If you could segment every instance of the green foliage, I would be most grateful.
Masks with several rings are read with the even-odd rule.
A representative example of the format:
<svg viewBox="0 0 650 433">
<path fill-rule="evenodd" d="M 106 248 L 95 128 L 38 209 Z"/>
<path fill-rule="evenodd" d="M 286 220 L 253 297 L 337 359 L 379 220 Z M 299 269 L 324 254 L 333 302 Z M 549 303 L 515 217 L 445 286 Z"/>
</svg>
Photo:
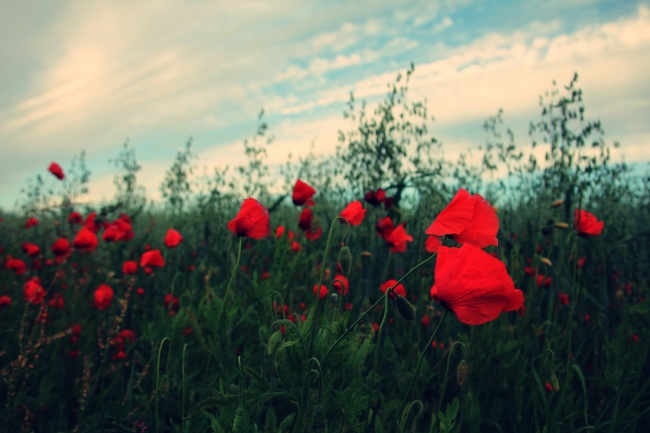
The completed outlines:
<svg viewBox="0 0 650 433">
<path fill-rule="evenodd" d="M 650 427 L 650 316 L 648 280 L 650 199 L 648 175 L 638 177 L 612 162 L 600 123 L 587 120 L 576 78 L 542 99 L 540 118 L 534 123 L 535 148 L 517 146 L 501 111 L 484 123 L 487 139 L 477 166 L 469 154 L 453 163 L 430 151 L 439 144 L 427 134 L 424 106 L 405 103 L 411 69 L 393 85 L 372 116 L 350 104 L 348 115 L 358 124 L 344 137 L 337 158 L 307 158 L 285 168 L 286 186 L 278 193 L 271 187 L 265 152 L 273 140 L 261 116 L 254 140 L 243 143 L 249 163 L 233 170 L 241 185 L 233 180 L 226 166 L 201 179 L 193 179 L 195 157 L 190 140 L 167 172 L 162 189 L 169 206 L 163 210 L 147 207 L 136 177 L 140 168 L 127 142 L 115 161 L 117 194 L 111 204 L 97 210 L 97 220 L 111 222 L 123 212 L 140 217 L 133 221 L 135 236 L 131 241 L 104 242 L 90 255 L 76 251 L 58 264 L 49 248 L 59 236 L 72 240 L 80 227 L 66 222 L 89 180 L 81 154 L 77 167 L 66 172 L 68 189 L 50 188 L 48 178 L 34 180 L 23 210 L 42 219 L 37 228 L 24 230 L 24 218 L 6 215 L 0 227 L 0 245 L 8 255 L 26 260 L 29 270 L 21 276 L 6 268 L 0 271 L 0 295 L 10 296 L 12 305 L 0 307 L 0 401 L 1 431 L 322 432 L 368 432 L 647 431 Z M 480 326 L 462 325 L 450 314 L 434 337 L 433 330 L 441 320 L 442 307 L 429 298 L 436 265 L 424 248 L 426 229 L 460 186 L 483 192 L 490 203 L 499 203 L 499 247 L 488 250 L 504 262 L 516 286 L 524 291 L 526 308 Z M 272 227 L 285 226 L 285 235 L 241 242 L 226 228 L 246 194 L 260 196 L 272 211 Z M 331 236 L 307 241 L 296 224 L 299 211 L 285 199 L 299 175 L 317 187 L 314 224 L 331 230 Z M 369 207 L 362 225 L 347 228 L 335 219 L 349 198 L 362 199 L 365 191 L 381 187 L 403 197 L 398 208 Z M 390 214 L 415 238 L 404 253 L 389 253 L 389 246 L 375 233 L 374 222 Z M 121 273 L 124 260 L 138 261 L 147 244 L 162 251 L 166 266 L 128 276 Z M 601 237 L 580 237 L 571 227 L 577 206 L 591 211 L 606 223 Z M 23 286 L 30 277 L 39 277 L 48 295 L 37 306 L 24 301 Z M 394 299 L 384 298 L 378 288 L 385 280 L 405 276 L 406 297 Z M 116 296 L 107 310 L 93 308 L 93 292 L 101 284 L 111 285 Z M 161 242 L 170 226 L 182 232 L 184 242 L 171 250 Z M 349 294 L 337 294 L 333 279 L 340 272 L 349 278 Z M 25 241 L 37 243 L 43 251 L 32 259 L 20 248 Z M 322 280 L 330 293 L 317 301 L 311 288 Z M 119 342 L 120 331 L 134 331 L 135 341 Z M 62 310 L 50 303 L 57 293 L 66 300 Z M 164 299 L 167 294 L 178 297 L 177 311 Z M 536 161 L 538 148 L 547 150 L 548 160 Z M 406 206 L 406 191 L 413 192 L 413 206 Z M 374 170 L 357 171 L 366 163 Z"/>
</svg>

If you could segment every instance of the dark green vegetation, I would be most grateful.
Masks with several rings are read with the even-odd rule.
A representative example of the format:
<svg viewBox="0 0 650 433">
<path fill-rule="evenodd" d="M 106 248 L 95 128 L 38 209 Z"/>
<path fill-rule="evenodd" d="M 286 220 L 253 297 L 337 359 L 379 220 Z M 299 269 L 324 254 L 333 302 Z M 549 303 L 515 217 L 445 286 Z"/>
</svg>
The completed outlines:
<svg viewBox="0 0 650 433">
<path fill-rule="evenodd" d="M 0 243 L 5 253 L 32 262 L 20 248 L 24 241 L 41 246 L 41 262 L 53 257 L 49 247 L 62 235 L 72 241 L 81 226 L 66 223 L 70 211 L 97 212 L 97 220 L 113 221 L 122 213 L 130 215 L 136 236 L 127 242 L 100 242 L 92 253 L 73 252 L 66 261 L 18 275 L 7 269 L 0 270 L 0 295 L 10 296 L 12 305 L 0 307 L 0 414 L 2 431 L 101 431 L 328 432 L 381 431 L 558 432 L 650 432 L 650 305 L 648 287 L 650 255 L 650 196 L 648 177 L 634 176 L 624 165 L 612 164 L 599 122 L 587 121 L 576 76 L 566 87 L 555 87 L 540 100 L 541 116 L 530 125 L 533 148 L 516 145 L 500 114 L 485 121 L 486 143 L 475 166 L 468 157 L 448 162 L 430 131 L 424 103 L 407 100 L 407 85 L 412 69 L 397 80 L 373 114 L 351 100 L 345 114 L 358 126 L 341 134 L 336 157 L 311 156 L 282 168 L 283 186 L 271 187 L 273 176 L 264 162 L 271 139 L 263 121 L 253 140 L 245 143 L 248 165 L 193 178 L 196 157 L 189 141 L 167 172 L 161 189 L 166 202 L 165 210 L 149 208 L 137 180 L 139 168 L 133 149 L 126 145 L 115 161 L 117 194 L 111 203 L 91 209 L 74 205 L 89 176 L 81 158 L 66 171 L 66 188 L 60 193 L 46 191 L 51 178 L 36 178 L 25 192 L 22 216 L 4 215 L 0 228 Z M 487 248 L 506 264 L 509 274 L 525 296 L 525 311 L 502 314 L 497 320 L 478 326 L 463 325 L 449 313 L 425 356 L 412 390 L 405 396 L 421 352 L 439 322 L 443 308 L 428 297 L 434 278 L 432 260 L 402 280 L 417 316 L 410 322 L 399 313 L 394 299 L 382 298 L 379 286 L 388 279 L 399 279 L 431 255 L 424 250 L 426 229 L 460 187 L 482 195 L 499 208 L 499 246 Z M 244 238 L 238 263 L 239 240 L 226 228 L 245 197 L 253 196 L 271 210 L 272 236 L 257 241 Z M 297 224 L 299 211 L 288 197 L 298 177 L 316 188 L 313 225 L 324 227 L 321 239 L 306 240 Z M 334 219 L 347 203 L 381 187 L 394 200 L 391 209 L 363 204 L 368 210 L 362 225 L 349 228 Z M 322 279 L 331 292 L 341 245 L 351 248 L 350 289 L 346 296 L 331 295 L 317 304 L 311 288 Z M 388 245 L 375 232 L 374 222 L 388 214 L 414 237 L 404 253 L 390 254 Z M 164 252 L 166 266 L 128 276 L 121 271 L 124 260 L 139 260 L 147 245 Z M 586 209 L 606 223 L 601 236 L 579 237 L 573 227 L 574 209 Z M 34 305 L 23 300 L 23 284 L 38 275 L 47 294 L 43 303 Z M 107 310 L 93 307 L 93 294 L 102 283 L 111 286 L 116 295 Z M 176 248 L 166 249 L 162 242 L 168 227 L 178 230 L 185 240 Z M 117 337 L 122 330 L 132 330 L 136 341 L 122 340 L 125 357 L 120 360 Z M 296 233 L 294 240 L 273 236 L 278 225 Z M 59 292 L 66 304 L 59 310 L 48 303 Z M 40 225 L 25 230 L 25 218 L 38 216 Z M 167 293 L 178 297 L 178 310 L 164 300 Z M 353 327 L 356 319 L 370 309 L 369 315 Z M 226 295 L 233 268 L 237 272 Z M 397 412 L 405 397 L 405 410 Z"/>
</svg>

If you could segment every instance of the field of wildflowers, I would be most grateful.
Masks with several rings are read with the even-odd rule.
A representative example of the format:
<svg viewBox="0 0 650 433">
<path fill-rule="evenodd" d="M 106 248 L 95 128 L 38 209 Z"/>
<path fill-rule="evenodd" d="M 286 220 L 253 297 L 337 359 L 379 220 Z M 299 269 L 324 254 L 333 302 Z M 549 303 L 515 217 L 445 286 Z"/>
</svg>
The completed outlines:
<svg viewBox="0 0 650 433">
<path fill-rule="evenodd" d="M 406 98 L 410 70 L 391 87 L 386 98 L 371 115 L 350 101 L 345 116 L 358 122 L 356 129 L 342 133 L 336 157 L 313 156 L 282 168 L 284 187 L 272 190 L 264 159 L 269 141 L 264 123 L 245 147 L 249 163 L 232 173 L 220 172 L 192 183 L 193 155 L 190 142 L 178 155 L 161 187 L 166 205 L 150 206 L 138 186 L 135 153 L 127 145 L 115 161 L 117 194 L 111 203 L 78 205 L 88 174 L 81 157 L 67 169 L 54 161 L 26 190 L 21 213 L 5 213 L 0 224 L 0 389 L 1 431 L 224 432 L 650 432 L 650 308 L 648 303 L 650 194 L 648 176 L 633 175 L 623 164 L 613 164 L 599 122 L 586 121 L 577 76 L 562 91 L 555 88 L 543 98 L 540 118 L 531 124 L 532 150 L 521 148 L 504 129 L 501 113 L 485 122 L 486 141 L 479 164 L 445 160 L 426 126 L 429 121 L 423 104 Z M 536 160 L 534 148 L 545 148 L 545 161 Z"/>
</svg>

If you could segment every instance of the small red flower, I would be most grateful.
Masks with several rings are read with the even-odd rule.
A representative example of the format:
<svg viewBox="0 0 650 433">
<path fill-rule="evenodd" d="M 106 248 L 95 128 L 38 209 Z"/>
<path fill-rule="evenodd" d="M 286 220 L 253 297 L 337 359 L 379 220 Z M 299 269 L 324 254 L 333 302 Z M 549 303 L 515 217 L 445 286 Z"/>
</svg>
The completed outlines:
<svg viewBox="0 0 650 433">
<path fill-rule="evenodd" d="M 77 250 L 89 252 L 94 251 L 98 245 L 98 241 L 97 236 L 94 231 L 89 230 L 85 225 L 78 233 L 73 241 L 73 245 Z"/>
<path fill-rule="evenodd" d="M 35 244 L 27 242 L 24 242 L 22 246 L 23 251 L 30 257 L 34 257 L 40 254 L 41 250 L 39 246 Z"/>
<path fill-rule="evenodd" d="M 357 200 L 352 202 L 347 205 L 345 209 L 341 211 L 340 216 L 346 219 L 350 225 L 355 226 L 360 225 L 364 218 L 366 213 L 366 209 L 363 209 L 361 201 Z"/>
<path fill-rule="evenodd" d="M 60 180 L 63 180 L 65 176 L 63 171 L 59 164 L 52 162 L 48 168 L 49 171 L 56 177 Z"/>
<path fill-rule="evenodd" d="M 465 190 L 461 188 L 446 208 L 438 214 L 435 220 L 425 232 L 428 235 L 441 237 L 449 236 L 461 244 L 471 244 L 480 248 L 492 245 L 497 247 L 498 243 L 496 236 L 499 226 L 499 222 L 494 208 L 481 195 L 471 195 Z"/>
<path fill-rule="evenodd" d="M 385 202 L 386 198 L 385 191 L 380 188 L 375 191 L 367 191 L 363 199 L 370 204 L 376 207 Z"/>
<path fill-rule="evenodd" d="M 63 309 L 65 304 L 63 294 L 61 293 L 55 293 L 48 303 L 49 307 L 55 309 Z"/>
<path fill-rule="evenodd" d="M 71 248 L 70 243 L 67 239 L 63 238 L 58 238 L 54 243 L 51 248 L 51 250 L 55 256 L 60 257 L 65 257 L 71 253 Z"/>
<path fill-rule="evenodd" d="M 25 283 L 23 289 L 24 297 L 25 301 L 36 305 L 41 303 L 46 293 L 40 283 L 40 279 L 38 277 L 34 277 Z"/>
<path fill-rule="evenodd" d="M 298 226 L 304 231 L 312 231 L 313 212 L 310 208 L 303 208 L 299 217 Z"/>
<path fill-rule="evenodd" d="M 10 297 L 6 295 L 2 295 L 1 297 L 0 295 L 0 307 L 5 307 L 11 305 L 12 301 Z"/>
<path fill-rule="evenodd" d="M 403 224 L 400 224 L 392 231 L 390 235 L 386 240 L 391 246 L 390 251 L 392 253 L 402 253 L 406 251 L 406 242 L 413 242 L 413 237 L 407 234 Z"/>
<path fill-rule="evenodd" d="M 332 285 L 332 286 L 336 291 L 338 293 L 343 295 L 347 295 L 349 291 L 349 283 L 348 278 L 340 274 L 338 274 L 334 277 L 334 281 Z"/>
<path fill-rule="evenodd" d="M 25 262 L 19 259 L 8 257 L 5 267 L 14 271 L 16 275 L 22 275 L 27 270 Z"/>
<path fill-rule="evenodd" d="M 111 305 L 113 299 L 114 293 L 112 288 L 105 284 L 101 284 L 98 288 L 94 293 L 94 303 L 95 307 L 99 310 L 103 310 L 107 308 Z"/>
<path fill-rule="evenodd" d="M 183 239 L 180 233 L 174 229 L 170 228 L 167 232 L 163 242 L 166 247 L 169 248 L 173 248 L 177 246 L 181 243 Z"/>
<path fill-rule="evenodd" d="M 378 234 L 386 241 L 388 241 L 388 238 L 392 232 L 395 228 L 394 224 L 391 218 L 387 216 L 379 220 L 375 224 L 375 228 Z"/>
<path fill-rule="evenodd" d="M 521 291 L 514 288 L 514 284 L 507 272 L 504 264 L 481 249 L 470 244 L 466 244 L 459 248 L 439 247 L 435 270 L 435 282 L 430 291 L 431 297 L 439 302 L 446 308 L 453 311 L 460 322 L 472 325 L 479 325 L 495 319 L 503 312 L 518 310 L 523 304 L 524 299 Z"/>
<path fill-rule="evenodd" d="M 396 298 L 396 294 L 403 297 L 406 297 L 406 292 L 405 288 L 401 283 L 397 285 L 397 280 L 391 279 L 382 284 L 380 287 L 381 292 L 384 293 L 391 287 L 395 286 L 393 290 L 388 294 L 389 298 Z"/>
<path fill-rule="evenodd" d="M 169 293 L 165 295 L 164 300 L 164 306 L 166 311 L 168 311 L 168 314 L 173 316 L 177 313 L 180 307 L 179 303 L 179 299 L 177 297 L 170 293 Z"/>
<path fill-rule="evenodd" d="M 313 290 L 314 296 L 318 296 L 319 299 L 323 299 L 327 297 L 328 293 L 328 290 L 326 286 L 321 284 L 320 286 L 320 290 L 318 289 L 318 285 L 313 285 Z"/>
<path fill-rule="evenodd" d="M 148 251 L 142 254 L 140 261 L 140 267 L 164 267 L 164 260 L 159 249 L 154 250 Z"/>
<path fill-rule="evenodd" d="M 558 292 L 558 300 L 561 305 L 568 305 L 569 303 L 569 299 L 568 294 L 560 292 L 559 294 Z"/>
<path fill-rule="evenodd" d="M 96 212 L 93 212 L 88 215 L 83 223 L 84 227 L 94 233 L 98 233 L 101 228 L 101 224 L 99 222 L 95 221 L 96 216 Z"/>
<path fill-rule="evenodd" d="M 293 189 L 292 196 L 292 200 L 295 205 L 298 206 L 305 204 L 308 206 L 313 206 L 314 202 L 312 198 L 316 193 L 315 189 L 306 183 L 298 179 Z"/>
<path fill-rule="evenodd" d="M 71 224 L 82 224 L 83 222 L 82 215 L 78 212 L 74 211 L 69 214 L 68 219 L 68 223 Z"/>
<path fill-rule="evenodd" d="M 604 227 L 604 221 L 598 221 L 596 217 L 592 214 L 588 212 L 581 209 L 576 209 L 575 211 L 574 226 L 580 236 L 596 236 L 601 234 Z"/>
<path fill-rule="evenodd" d="M 35 227 L 39 224 L 39 220 L 38 219 L 34 217 L 29 217 L 31 218 L 28 218 L 25 224 L 25 228 L 28 229 L 34 227 Z"/>
<path fill-rule="evenodd" d="M 125 275 L 129 275 L 136 274 L 138 269 L 138 263 L 134 261 L 125 261 L 122 266 L 122 270 Z"/>
<path fill-rule="evenodd" d="M 270 234 L 270 228 L 269 211 L 259 202 L 253 198 L 247 198 L 244 201 L 236 217 L 228 223 L 228 229 L 240 237 L 244 236 L 256 239 L 260 239 Z"/>
</svg>

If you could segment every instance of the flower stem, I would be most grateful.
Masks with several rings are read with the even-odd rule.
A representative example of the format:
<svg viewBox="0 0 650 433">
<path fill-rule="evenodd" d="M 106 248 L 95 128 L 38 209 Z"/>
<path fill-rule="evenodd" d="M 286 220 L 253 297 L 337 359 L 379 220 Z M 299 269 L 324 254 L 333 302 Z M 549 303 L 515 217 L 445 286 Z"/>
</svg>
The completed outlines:
<svg viewBox="0 0 650 433">
<path fill-rule="evenodd" d="M 428 342 L 425 346 L 420 354 L 416 368 L 410 383 L 402 401 L 400 407 L 396 413 L 395 418 L 393 424 L 397 424 L 401 413 L 405 405 L 406 401 L 416 379 L 424 357 L 427 351 L 431 345 L 437 333 L 447 314 L 449 310 L 445 310 L 442 316 Z"/>
</svg>

